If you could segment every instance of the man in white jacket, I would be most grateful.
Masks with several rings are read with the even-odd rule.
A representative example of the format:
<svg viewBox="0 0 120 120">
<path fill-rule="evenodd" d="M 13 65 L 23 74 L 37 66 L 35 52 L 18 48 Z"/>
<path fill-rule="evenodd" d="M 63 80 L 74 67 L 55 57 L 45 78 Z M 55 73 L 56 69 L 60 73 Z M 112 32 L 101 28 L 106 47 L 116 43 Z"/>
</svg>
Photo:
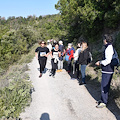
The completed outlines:
<svg viewBox="0 0 120 120">
<path fill-rule="evenodd" d="M 114 71 L 114 66 L 111 65 L 111 62 L 114 52 L 112 44 L 113 38 L 112 40 L 112 36 L 106 35 L 104 37 L 104 41 L 105 49 L 103 53 L 103 57 L 101 61 L 96 62 L 97 67 L 98 66 L 101 65 L 102 70 L 102 74 L 101 89 L 101 100 L 99 101 L 97 106 L 95 107 L 100 108 L 106 107 L 106 105 L 108 101 L 108 94 L 110 87 L 110 85 Z"/>
</svg>

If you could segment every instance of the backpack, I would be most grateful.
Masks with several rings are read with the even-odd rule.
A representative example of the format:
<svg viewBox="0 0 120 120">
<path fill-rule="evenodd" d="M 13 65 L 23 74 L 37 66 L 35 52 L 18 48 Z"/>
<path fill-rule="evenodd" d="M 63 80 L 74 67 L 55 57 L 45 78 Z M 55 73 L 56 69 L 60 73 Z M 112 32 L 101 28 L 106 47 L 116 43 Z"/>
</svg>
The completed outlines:
<svg viewBox="0 0 120 120">
<path fill-rule="evenodd" d="M 59 49 L 60 49 L 62 53 L 64 49 L 64 46 L 63 45 L 59 45 Z"/>
<path fill-rule="evenodd" d="M 71 53 L 70 53 L 72 49 L 75 54 L 75 49 L 73 47 L 69 49 L 68 52 L 69 56 Z"/>
<path fill-rule="evenodd" d="M 87 63 L 91 63 L 93 59 L 92 56 L 91 52 L 89 52 L 88 56 Z"/>
<path fill-rule="evenodd" d="M 69 55 L 66 54 L 65 57 L 65 61 L 68 61 L 69 59 Z"/>
<path fill-rule="evenodd" d="M 113 47 L 114 53 L 112 57 L 111 64 L 113 66 L 118 66 L 119 64 L 119 60 L 118 55 L 115 49 Z"/>
</svg>

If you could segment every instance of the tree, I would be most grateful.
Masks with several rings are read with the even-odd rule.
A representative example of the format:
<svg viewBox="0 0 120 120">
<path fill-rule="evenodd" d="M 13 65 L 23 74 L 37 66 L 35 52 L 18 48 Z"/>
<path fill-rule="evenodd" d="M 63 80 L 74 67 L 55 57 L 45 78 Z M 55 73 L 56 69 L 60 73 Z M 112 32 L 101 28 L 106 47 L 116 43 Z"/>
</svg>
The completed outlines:
<svg viewBox="0 0 120 120">
<path fill-rule="evenodd" d="M 73 38 L 78 38 L 82 35 L 83 35 L 88 39 L 93 41 L 95 39 L 96 35 L 99 35 L 102 30 L 106 27 L 116 28 L 118 24 L 120 17 L 120 11 L 119 7 L 120 5 L 120 1 L 118 0 L 107 0 L 109 1 L 103 0 L 59 0 L 57 4 L 56 3 L 55 7 L 58 11 L 59 9 L 62 19 L 66 25 L 67 27 L 68 33 L 70 34 L 70 38 L 75 39 Z"/>
</svg>

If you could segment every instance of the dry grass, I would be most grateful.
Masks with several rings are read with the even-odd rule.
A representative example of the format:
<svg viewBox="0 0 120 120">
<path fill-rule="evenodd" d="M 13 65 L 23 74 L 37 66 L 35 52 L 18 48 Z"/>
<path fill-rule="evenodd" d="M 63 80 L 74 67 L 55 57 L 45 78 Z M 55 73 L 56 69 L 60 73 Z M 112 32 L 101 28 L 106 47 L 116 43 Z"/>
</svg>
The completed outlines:
<svg viewBox="0 0 120 120">
<path fill-rule="evenodd" d="M 22 75 L 21 73 L 27 71 L 28 69 L 27 63 L 30 63 L 32 60 L 35 54 L 35 49 L 38 45 L 39 44 L 35 44 L 31 49 L 29 53 L 25 55 L 22 55 L 20 60 L 16 63 L 13 63 L 15 64 L 8 67 L 10 68 L 6 71 L 2 70 L 0 70 L 0 88 L 5 88 L 3 87 L 8 86 L 11 81 L 13 77 L 15 77 L 17 73 L 21 74 Z"/>
<path fill-rule="evenodd" d="M 92 89 L 97 90 L 95 91 L 99 91 L 100 94 L 100 89 L 101 75 L 101 70 L 99 68 L 95 68 L 94 66 L 94 68 L 90 66 L 88 66 L 87 68 L 87 72 L 86 70 L 88 80 L 87 80 L 89 83 Z M 113 78 L 111 84 L 110 94 L 109 99 L 115 101 L 115 102 L 119 109 L 120 109 L 120 82 L 119 77 L 120 75 L 118 71 L 116 75 L 116 71 L 113 76 Z"/>
</svg>

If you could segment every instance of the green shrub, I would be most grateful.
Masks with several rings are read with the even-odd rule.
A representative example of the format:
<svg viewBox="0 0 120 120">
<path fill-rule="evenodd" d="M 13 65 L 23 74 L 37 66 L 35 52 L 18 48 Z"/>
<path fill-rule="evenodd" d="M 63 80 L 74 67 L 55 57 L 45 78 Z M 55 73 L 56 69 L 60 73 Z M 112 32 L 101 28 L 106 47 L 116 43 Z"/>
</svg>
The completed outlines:
<svg viewBox="0 0 120 120">
<path fill-rule="evenodd" d="M 21 79 L 19 75 L 17 80 L 15 79 L 11 82 L 10 83 L 9 87 L 5 87 L 5 88 L 0 90 L 0 109 L 1 107 L 0 112 L 0 117 L 1 119 L 4 115 L 7 118 L 11 117 L 14 118 L 18 117 L 19 115 L 25 107 L 27 104 L 28 106 L 31 100 L 30 90 L 31 88 L 32 87 L 30 82 L 26 80 L 26 76 L 25 79 Z"/>
</svg>

